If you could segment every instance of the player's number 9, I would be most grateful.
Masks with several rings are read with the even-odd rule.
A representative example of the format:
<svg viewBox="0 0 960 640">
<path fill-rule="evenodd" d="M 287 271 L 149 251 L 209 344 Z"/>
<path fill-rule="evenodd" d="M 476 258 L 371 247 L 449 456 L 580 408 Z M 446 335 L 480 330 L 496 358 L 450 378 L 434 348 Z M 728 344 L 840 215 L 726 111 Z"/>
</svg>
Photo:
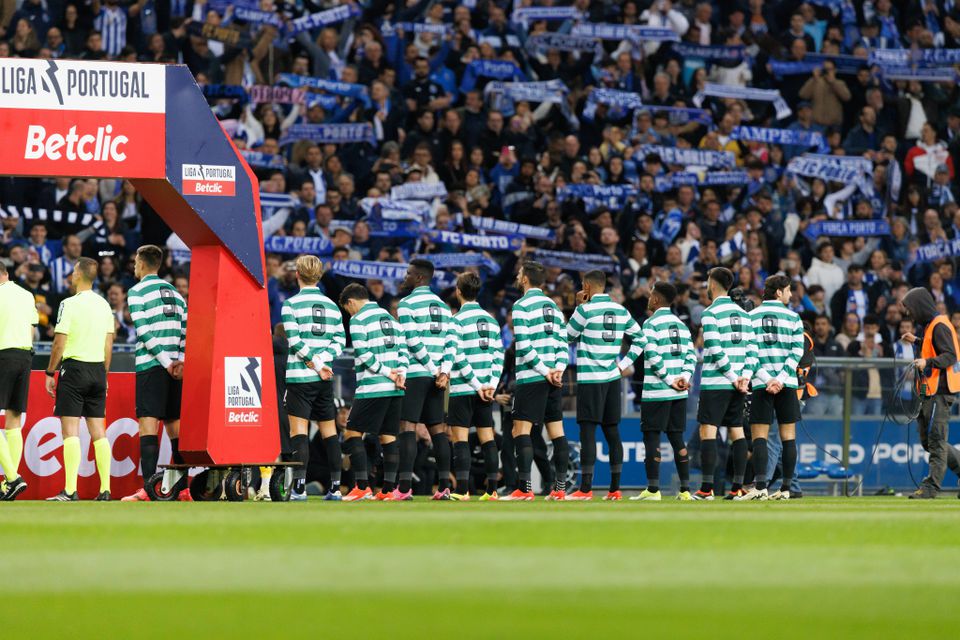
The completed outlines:
<svg viewBox="0 0 960 640">
<path fill-rule="evenodd" d="M 731 338 L 731 342 L 734 344 L 738 344 L 742 342 L 742 323 L 739 317 L 734 316 L 730 318 Z"/>
<path fill-rule="evenodd" d="M 394 348 L 396 344 L 394 334 L 393 326 L 390 320 L 386 318 L 382 318 L 380 321 L 381 330 L 384 336 L 384 344 L 386 348 L 390 349 Z"/>
<path fill-rule="evenodd" d="M 544 330 L 548 334 L 554 334 L 554 319 L 552 309 L 548 307 L 543 307 L 542 314 L 543 312 L 543 320 L 545 324 Z"/>
<path fill-rule="evenodd" d="M 319 304 L 312 305 L 312 335 L 318 337 L 322 336 L 326 333 L 326 329 L 324 319 L 323 306 Z"/>
<path fill-rule="evenodd" d="M 777 343 L 777 321 L 775 317 L 771 316 L 766 316 L 762 318 L 762 327 L 764 335 L 764 343 L 770 345 Z"/>
<path fill-rule="evenodd" d="M 160 291 L 160 297 L 163 304 L 163 308 L 162 310 L 164 317 L 175 317 L 177 314 L 176 297 L 172 289 L 162 288 Z"/>
<path fill-rule="evenodd" d="M 489 349 L 490 343 L 488 335 L 489 322 L 485 319 L 480 319 L 477 323 L 478 332 L 480 336 L 479 341 L 479 345 L 480 349 L 485 351 Z"/>
<path fill-rule="evenodd" d="M 670 354 L 674 356 L 679 356 L 681 353 L 681 346 L 680 333 L 678 327 L 671 327 L 669 330 L 669 337 L 671 344 Z"/>
<path fill-rule="evenodd" d="M 616 317 L 614 313 L 608 311 L 603 314 L 603 325 L 602 340 L 606 342 L 611 343 L 615 341 Z"/>
<path fill-rule="evenodd" d="M 429 313 L 431 321 L 429 328 L 431 334 L 438 335 L 442 332 L 442 314 L 440 304 L 432 303 L 429 308 Z"/>
</svg>

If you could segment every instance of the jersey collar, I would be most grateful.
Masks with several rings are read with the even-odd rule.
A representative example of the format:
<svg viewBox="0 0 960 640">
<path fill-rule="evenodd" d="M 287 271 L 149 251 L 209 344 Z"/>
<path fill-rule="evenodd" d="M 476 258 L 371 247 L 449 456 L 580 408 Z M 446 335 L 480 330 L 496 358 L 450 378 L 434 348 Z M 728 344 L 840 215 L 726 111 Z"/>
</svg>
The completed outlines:
<svg viewBox="0 0 960 640">
<path fill-rule="evenodd" d="M 777 300 L 766 300 L 762 302 L 762 306 L 775 306 L 783 308 L 787 307 L 783 303 Z"/>
<path fill-rule="evenodd" d="M 158 275 L 156 274 L 148 274 L 141 278 L 141 282 L 144 282 L 152 280 L 158 280 L 160 279 Z"/>
<path fill-rule="evenodd" d="M 672 311 L 670 307 L 662 307 L 660 308 L 654 312 L 653 316 L 664 315 L 672 315 Z"/>
<path fill-rule="evenodd" d="M 411 294 L 416 293 L 424 293 L 422 292 L 430 293 L 431 291 L 430 287 L 426 285 L 421 286 L 417 287 L 411 292 Z"/>
<path fill-rule="evenodd" d="M 525 292 L 523 297 L 535 295 L 544 295 L 542 289 L 537 287 L 532 287 Z"/>
<path fill-rule="evenodd" d="M 593 302 L 605 302 L 611 300 L 610 295 L 606 293 L 599 294 L 593 295 L 590 301 Z"/>
</svg>

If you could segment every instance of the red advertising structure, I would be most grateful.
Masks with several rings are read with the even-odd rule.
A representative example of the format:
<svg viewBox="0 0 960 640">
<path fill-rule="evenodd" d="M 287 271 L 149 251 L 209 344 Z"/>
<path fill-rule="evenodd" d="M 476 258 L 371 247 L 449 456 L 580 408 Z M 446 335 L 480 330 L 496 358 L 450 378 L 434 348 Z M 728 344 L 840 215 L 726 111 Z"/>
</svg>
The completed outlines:
<svg viewBox="0 0 960 640">
<path fill-rule="evenodd" d="M 276 387 L 274 380 L 258 182 L 214 116 L 186 66 L 100 62 L 0 59 L 0 175 L 127 178 L 192 251 L 180 448 L 186 460 L 193 465 L 254 463 L 273 460 L 279 451 Z"/>
</svg>

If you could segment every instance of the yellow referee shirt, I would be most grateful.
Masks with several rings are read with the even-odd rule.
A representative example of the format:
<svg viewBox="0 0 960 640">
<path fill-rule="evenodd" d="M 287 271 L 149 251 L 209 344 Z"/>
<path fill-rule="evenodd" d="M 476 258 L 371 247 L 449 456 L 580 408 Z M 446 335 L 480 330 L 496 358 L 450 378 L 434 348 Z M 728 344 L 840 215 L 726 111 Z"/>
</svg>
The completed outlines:
<svg viewBox="0 0 960 640">
<path fill-rule="evenodd" d="M 33 346 L 33 326 L 39 324 L 39 318 L 33 294 L 10 280 L 0 285 L 0 342 L 0 350 L 12 349 L 31 350 Z"/>
<path fill-rule="evenodd" d="M 91 290 L 86 290 L 79 293 L 63 301 L 59 308 L 55 332 L 66 335 L 66 342 L 62 360 L 72 359 L 83 362 L 100 363 L 105 362 L 105 347 L 106 335 L 115 333 L 113 312 L 106 300 Z"/>
</svg>

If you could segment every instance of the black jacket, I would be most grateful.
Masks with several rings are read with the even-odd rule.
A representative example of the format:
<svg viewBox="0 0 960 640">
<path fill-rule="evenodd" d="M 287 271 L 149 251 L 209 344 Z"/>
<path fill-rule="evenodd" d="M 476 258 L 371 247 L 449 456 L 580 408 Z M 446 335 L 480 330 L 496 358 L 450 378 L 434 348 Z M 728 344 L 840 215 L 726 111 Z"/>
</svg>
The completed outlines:
<svg viewBox="0 0 960 640">
<path fill-rule="evenodd" d="M 917 287 L 910 290 L 903 298 L 902 303 L 915 323 L 926 330 L 927 326 L 938 314 L 936 306 L 932 296 L 926 288 Z M 927 360 L 927 373 L 932 368 L 945 369 L 957 363 L 957 355 L 950 330 L 945 326 L 939 325 L 935 328 L 932 340 L 936 356 Z M 937 395 L 952 395 L 947 388 L 946 376 L 941 376 Z"/>
</svg>

